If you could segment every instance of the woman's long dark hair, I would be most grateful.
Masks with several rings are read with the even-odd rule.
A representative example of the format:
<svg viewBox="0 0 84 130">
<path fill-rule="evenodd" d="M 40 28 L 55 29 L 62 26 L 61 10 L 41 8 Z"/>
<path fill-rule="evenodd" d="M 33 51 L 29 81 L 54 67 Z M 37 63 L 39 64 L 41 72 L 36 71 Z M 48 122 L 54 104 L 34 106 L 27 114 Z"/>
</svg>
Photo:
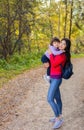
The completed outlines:
<svg viewBox="0 0 84 130">
<path fill-rule="evenodd" d="M 67 58 L 66 62 L 67 64 L 71 62 L 71 56 L 70 52 L 71 42 L 68 38 L 64 38 L 60 41 L 65 41 L 66 43 L 65 53 Z"/>
</svg>

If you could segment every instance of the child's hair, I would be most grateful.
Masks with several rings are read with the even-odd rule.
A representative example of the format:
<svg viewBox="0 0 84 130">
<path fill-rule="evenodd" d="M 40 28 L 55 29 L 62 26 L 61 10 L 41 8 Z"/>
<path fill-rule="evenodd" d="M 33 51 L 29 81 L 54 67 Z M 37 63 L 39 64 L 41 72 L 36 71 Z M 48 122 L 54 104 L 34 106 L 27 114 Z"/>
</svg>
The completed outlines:
<svg viewBox="0 0 84 130">
<path fill-rule="evenodd" d="M 60 42 L 59 38 L 55 37 L 53 38 L 52 39 L 50 43 L 50 45 L 54 46 L 53 45 L 53 42 Z"/>
</svg>

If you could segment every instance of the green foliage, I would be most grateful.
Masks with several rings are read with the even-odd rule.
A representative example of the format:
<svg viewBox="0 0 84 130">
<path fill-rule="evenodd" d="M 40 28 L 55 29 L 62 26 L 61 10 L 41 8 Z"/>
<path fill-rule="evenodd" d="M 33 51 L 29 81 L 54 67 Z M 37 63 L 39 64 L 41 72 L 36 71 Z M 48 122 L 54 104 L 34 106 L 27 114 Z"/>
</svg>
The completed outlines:
<svg viewBox="0 0 84 130">
<path fill-rule="evenodd" d="M 36 67 L 41 64 L 41 57 L 44 51 L 40 51 L 42 52 L 34 52 L 27 54 L 29 53 L 25 54 L 21 54 L 23 55 L 16 54 L 9 59 L 7 60 L 9 61 L 3 60 L 1 58 L 0 63 L 0 80 L 1 78 L 0 82 L 0 86 L 2 86 L 3 83 L 8 81 L 10 79 L 16 75 L 21 73 L 25 70 L 27 70 L 31 68 Z"/>
<path fill-rule="evenodd" d="M 5 70 L 17 70 L 24 69 L 25 67 L 25 69 L 35 66 L 35 64 L 40 64 L 40 58 L 42 54 L 42 52 L 38 53 L 37 51 L 36 53 L 34 52 L 27 54 L 20 54 L 22 55 L 17 54 L 17 53 L 13 55 L 10 59 L 7 60 L 9 61 L 4 60 L 0 60 L 0 68 L 4 69 Z"/>
<path fill-rule="evenodd" d="M 72 58 L 82 58 L 83 57 L 84 59 L 84 53 L 79 53 L 81 54 L 72 54 Z"/>
</svg>

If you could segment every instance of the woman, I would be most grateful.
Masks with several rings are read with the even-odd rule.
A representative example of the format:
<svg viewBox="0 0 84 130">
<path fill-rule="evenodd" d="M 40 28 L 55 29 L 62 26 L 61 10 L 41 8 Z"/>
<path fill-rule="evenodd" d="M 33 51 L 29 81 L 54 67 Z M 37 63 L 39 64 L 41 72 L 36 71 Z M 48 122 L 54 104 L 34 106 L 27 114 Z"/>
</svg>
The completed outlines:
<svg viewBox="0 0 84 130">
<path fill-rule="evenodd" d="M 50 76 L 51 78 L 50 83 L 50 87 L 48 91 L 48 94 L 47 99 L 51 107 L 52 108 L 55 115 L 55 118 L 51 119 L 50 121 L 55 123 L 53 127 L 54 128 L 58 128 L 62 125 L 63 121 L 62 114 L 62 102 L 61 97 L 60 90 L 59 88 L 62 82 L 62 70 L 60 65 L 64 66 L 66 64 L 64 63 L 69 63 L 70 61 L 70 49 L 71 43 L 69 39 L 67 38 L 63 38 L 61 41 L 59 48 L 61 50 L 65 52 L 59 55 L 56 56 L 55 57 L 49 49 L 48 52 L 50 55 L 50 61 L 51 65 Z"/>
</svg>

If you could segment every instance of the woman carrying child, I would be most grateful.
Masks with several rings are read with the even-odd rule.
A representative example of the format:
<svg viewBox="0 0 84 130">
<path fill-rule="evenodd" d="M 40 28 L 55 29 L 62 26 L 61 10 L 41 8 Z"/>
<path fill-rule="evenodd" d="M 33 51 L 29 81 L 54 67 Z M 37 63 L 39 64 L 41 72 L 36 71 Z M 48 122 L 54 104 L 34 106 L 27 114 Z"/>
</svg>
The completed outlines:
<svg viewBox="0 0 84 130">
<path fill-rule="evenodd" d="M 41 60 L 43 63 L 45 68 L 47 68 L 47 74 L 46 74 L 43 76 L 46 81 L 50 82 L 50 57 L 48 52 L 47 50 L 43 56 L 42 56 Z M 63 51 L 61 50 L 59 50 L 60 40 L 56 37 L 54 37 L 51 41 L 49 47 L 49 48 L 52 52 L 53 55 L 58 55 L 63 53 Z"/>
<path fill-rule="evenodd" d="M 50 86 L 48 92 L 47 98 L 48 102 L 50 105 L 53 111 L 55 116 L 54 117 L 54 118 L 50 119 L 51 122 L 55 122 L 54 123 L 53 129 L 54 127 L 55 129 L 61 127 L 63 123 L 62 112 L 62 103 L 60 91 L 60 86 L 62 82 L 62 70 L 60 65 L 64 66 L 66 64 L 70 62 L 70 58 L 71 58 L 70 54 L 70 50 L 71 42 L 68 38 L 63 38 L 60 43 L 59 46 L 59 50 L 62 52 L 58 55 L 54 55 L 50 49 L 47 50 L 48 55 L 49 53 L 50 63 Z M 47 65 L 48 67 L 48 64 Z"/>
</svg>

